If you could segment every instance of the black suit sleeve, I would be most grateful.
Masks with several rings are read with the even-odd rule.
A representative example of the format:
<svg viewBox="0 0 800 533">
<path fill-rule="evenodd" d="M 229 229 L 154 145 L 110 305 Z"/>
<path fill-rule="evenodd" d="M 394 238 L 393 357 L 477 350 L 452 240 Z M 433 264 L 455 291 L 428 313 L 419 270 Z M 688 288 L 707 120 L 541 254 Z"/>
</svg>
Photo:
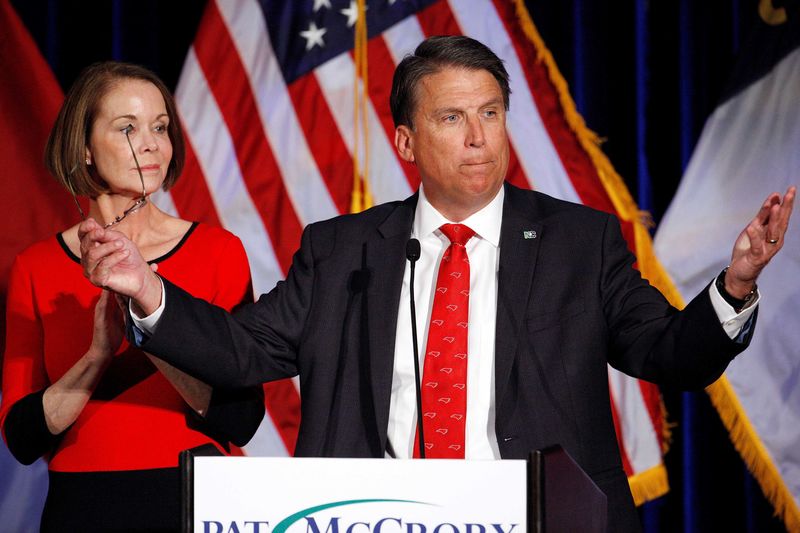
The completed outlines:
<svg viewBox="0 0 800 533">
<path fill-rule="evenodd" d="M 187 373 L 215 387 L 230 388 L 259 385 L 265 382 L 298 375 L 296 356 L 302 338 L 313 293 L 314 278 L 311 225 L 304 231 L 300 249 L 296 253 L 287 278 L 253 304 L 244 306 L 233 315 L 221 308 L 194 297 L 165 279 L 166 306 L 153 335 L 142 343 L 142 349 L 159 357 Z"/>
<path fill-rule="evenodd" d="M 707 288 L 698 295 L 681 311 L 671 307 L 664 297 L 633 269 L 635 258 L 627 249 L 616 218 L 608 217 L 603 242 L 603 264 L 600 290 L 602 295 L 604 311 L 611 334 L 610 364 L 621 371 L 642 379 L 683 388 L 702 388 L 715 381 L 733 358 L 747 347 L 747 342 L 737 342 L 729 338 L 722 327 L 712 305 Z"/>
<path fill-rule="evenodd" d="M 213 389 L 211 400 L 207 412 L 203 418 L 203 422 L 207 427 L 207 432 L 222 442 L 230 442 L 239 447 L 246 445 L 256 432 L 265 413 L 264 393 L 261 385 L 243 388 L 227 388 L 217 387 Z"/>
</svg>

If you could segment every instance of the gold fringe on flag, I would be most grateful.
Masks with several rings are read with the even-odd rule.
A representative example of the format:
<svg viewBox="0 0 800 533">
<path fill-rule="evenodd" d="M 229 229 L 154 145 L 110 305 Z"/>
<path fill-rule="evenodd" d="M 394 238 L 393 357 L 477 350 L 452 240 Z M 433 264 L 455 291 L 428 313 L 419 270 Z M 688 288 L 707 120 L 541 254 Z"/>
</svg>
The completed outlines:
<svg viewBox="0 0 800 533">
<path fill-rule="evenodd" d="M 355 43 L 354 47 L 355 65 L 354 88 L 354 132 L 353 155 L 353 189 L 351 197 L 351 212 L 356 213 L 372 207 L 373 201 L 369 186 L 369 139 L 368 116 L 369 103 L 368 94 L 368 67 L 367 48 L 368 38 L 366 18 L 366 0 L 357 0 L 358 13 L 355 25 Z M 359 148 L 363 141 L 363 173 L 361 169 L 361 163 L 359 155 Z"/>
<path fill-rule="evenodd" d="M 728 431 L 735 448 L 740 454 L 760 486 L 764 494 L 774 507 L 776 515 L 781 516 L 788 532 L 800 532 L 800 511 L 795 503 L 793 497 L 752 425 L 727 378 L 723 376 L 713 384 L 706 388 L 712 403 L 717 410 L 724 425 Z"/>
<path fill-rule="evenodd" d="M 569 92 L 567 84 L 557 67 L 551 53 L 545 45 L 532 20 L 523 0 L 514 0 L 517 16 L 524 33 L 533 44 L 537 52 L 537 59 L 545 65 L 550 80 L 558 92 L 559 100 L 567 122 L 584 150 L 588 154 L 607 193 L 620 219 L 632 224 L 638 265 L 641 274 L 663 293 L 673 306 L 680 308 L 685 306 L 682 298 L 654 254 L 651 240 L 646 223 L 649 217 L 639 210 L 623 181 L 599 147 L 600 138 L 587 127 L 583 119 L 578 113 Z M 668 481 L 665 468 L 663 464 L 628 478 L 637 505 L 664 495 L 669 489 Z M 665 444 L 669 442 L 669 428 L 665 416 L 662 422 Z"/>
<path fill-rule="evenodd" d="M 628 480 L 635 505 L 638 506 L 646 502 L 653 500 L 666 494 L 669 490 L 668 478 L 665 466 L 661 464 L 654 467 L 629 477 Z"/>
</svg>

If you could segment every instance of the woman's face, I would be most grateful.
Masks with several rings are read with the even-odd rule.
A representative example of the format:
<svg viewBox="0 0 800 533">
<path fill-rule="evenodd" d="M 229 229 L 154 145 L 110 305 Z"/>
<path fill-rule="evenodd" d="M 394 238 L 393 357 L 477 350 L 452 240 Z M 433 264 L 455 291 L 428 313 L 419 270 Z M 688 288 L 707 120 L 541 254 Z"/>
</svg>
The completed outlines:
<svg viewBox="0 0 800 533">
<path fill-rule="evenodd" d="M 169 119 L 163 97 L 156 86 L 147 81 L 126 79 L 115 83 L 100 101 L 96 118 L 92 126 L 86 154 L 99 177 L 106 182 L 112 193 L 139 196 L 143 191 L 135 161 L 125 135 L 125 127 L 132 126 L 129 136 L 144 178 L 146 193 L 150 194 L 159 189 L 165 178 L 172 155 L 172 147 L 167 130 Z"/>
</svg>

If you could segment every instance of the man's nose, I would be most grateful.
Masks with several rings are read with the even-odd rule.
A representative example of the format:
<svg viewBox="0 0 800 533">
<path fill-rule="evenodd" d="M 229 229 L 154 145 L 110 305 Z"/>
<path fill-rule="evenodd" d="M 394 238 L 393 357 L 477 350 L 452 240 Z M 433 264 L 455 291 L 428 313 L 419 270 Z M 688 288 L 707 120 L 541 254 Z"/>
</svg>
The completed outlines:
<svg viewBox="0 0 800 533">
<path fill-rule="evenodd" d="M 474 116 L 472 117 L 468 117 L 467 122 L 467 126 L 466 145 L 472 147 L 482 147 L 485 143 L 485 138 L 482 124 L 479 117 Z"/>
</svg>

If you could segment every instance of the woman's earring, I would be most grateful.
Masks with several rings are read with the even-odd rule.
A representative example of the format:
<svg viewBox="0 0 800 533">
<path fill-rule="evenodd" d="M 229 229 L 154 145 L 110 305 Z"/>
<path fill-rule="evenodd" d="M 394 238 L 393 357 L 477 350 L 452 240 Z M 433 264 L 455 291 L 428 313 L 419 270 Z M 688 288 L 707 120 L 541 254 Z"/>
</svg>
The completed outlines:
<svg viewBox="0 0 800 533">
<path fill-rule="evenodd" d="M 89 166 L 91 165 L 91 160 L 88 158 L 86 158 L 86 165 Z"/>
</svg>

